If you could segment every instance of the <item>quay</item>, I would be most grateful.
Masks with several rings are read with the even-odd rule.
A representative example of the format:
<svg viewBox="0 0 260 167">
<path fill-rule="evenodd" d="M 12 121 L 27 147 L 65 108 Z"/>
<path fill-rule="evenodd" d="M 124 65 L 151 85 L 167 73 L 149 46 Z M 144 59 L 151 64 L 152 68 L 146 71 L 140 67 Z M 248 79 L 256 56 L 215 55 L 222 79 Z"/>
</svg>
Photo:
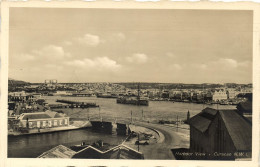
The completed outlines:
<svg viewBox="0 0 260 167">
<path fill-rule="evenodd" d="M 76 101 L 67 100 L 61 99 L 57 99 L 56 102 L 64 103 L 69 104 L 69 107 L 72 108 L 87 108 L 94 107 L 98 107 L 100 106 L 95 103 L 82 102 Z"/>
<path fill-rule="evenodd" d="M 70 95 L 67 96 L 78 97 L 90 97 L 93 95 L 89 93 L 73 93 Z"/>
<path fill-rule="evenodd" d="M 36 134 L 51 133 L 53 132 L 68 131 L 82 129 L 88 128 L 91 126 L 83 126 L 79 127 L 71 125 L 70 125 L 66 127 L 47 128 L 45 129 L 35 129 L 29 130 L 25 132 L 24 131 L 22 132 L 15 131 L 11 132 L 8 132 L 8 136 L 15 136 L 30 135 Z"/>
</svg>

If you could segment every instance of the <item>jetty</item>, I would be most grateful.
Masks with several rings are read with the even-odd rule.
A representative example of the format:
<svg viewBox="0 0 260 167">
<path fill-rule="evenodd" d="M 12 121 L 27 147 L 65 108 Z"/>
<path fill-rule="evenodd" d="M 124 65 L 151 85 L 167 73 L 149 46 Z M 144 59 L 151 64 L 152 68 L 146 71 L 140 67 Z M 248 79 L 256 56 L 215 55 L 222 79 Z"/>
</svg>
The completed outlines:
<svg viewBox="0 0 260 167">
<path fill-rule="evenodd" d="M 89 108 L 94 107 L 98 107 L 100 106 L 95 103 L 84 102 L 76 101 L 67 100 L 61 99 L 57 99 L 56 102 L 64 103 L 69 104 L 69 107 L 72 108 Z"/>
</svg>

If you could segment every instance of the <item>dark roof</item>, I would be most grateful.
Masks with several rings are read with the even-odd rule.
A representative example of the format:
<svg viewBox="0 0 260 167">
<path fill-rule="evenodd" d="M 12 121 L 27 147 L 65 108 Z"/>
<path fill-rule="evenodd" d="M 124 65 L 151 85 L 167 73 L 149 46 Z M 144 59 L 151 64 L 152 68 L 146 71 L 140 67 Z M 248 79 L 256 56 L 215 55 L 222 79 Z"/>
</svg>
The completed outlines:
<svg viewBox="0 0 260 167">
<path fill-rule="evenodd" d="M 214 118 L 217 112 L 217 110 L 210 108 L 206 107 L 208 108 L 203 109 L 200 113 L 191 118 L 190 118 L 189 122 L 190 126 L 192 126 L 198 130 L 203 133 L 207 130 L 211 122 Z"/>
<path fill-rule="evenodd" d="M 71 158 L 76 152 L 70 149 L 65 146 L 61 145 L 59 145 L 53 148 L 48 151 L 45 152 L 38 157 L 39 158 Z"/>
<path fill-rule="evenodd" d="M 143 159 L 143 154 L 129 147 L 122 144 L 117 146 L 116 146 L 106 151 L 102 151 L 98 149 L 91 146 L 89 146 L 79 151 L 74 155 L 73 154 L 72 158 L 81 158 L 100 159 Z"/>
<path fill-rule="evenodd" d="M 249 122 L 244 119 L 236 110 L 222 110 L 218 112 L 220 113 L 220 115 L 222 118 L 224 122 L 226 127 L 229 134 L 232 139 L 235 146 L 238 151 L 241 150 L 251 150 L 252 148 L 252 127 Z"/>
<path fill-rule="evenodd" d="M 250 101 L 244 101 L 246 102 L 241 102 L 237 105 L 237 109 L 242 112 L 245 113 L 252 113 L 252 102 Z"/>
<path fill-rule="evenodd" d="M 54 117 L 55 118 L 61 118 L 62 116 L 58 113 L 56 113 Z"/>
<path fill-rule="evenodd" d="M 26 120 L 27 120 L 28 117 L 29 120 L 34 119 L 39 119 L 52 118 L 47 114 L 28 114 L 24 115 L 25 116 L 21 119 Z"/>
</svg>

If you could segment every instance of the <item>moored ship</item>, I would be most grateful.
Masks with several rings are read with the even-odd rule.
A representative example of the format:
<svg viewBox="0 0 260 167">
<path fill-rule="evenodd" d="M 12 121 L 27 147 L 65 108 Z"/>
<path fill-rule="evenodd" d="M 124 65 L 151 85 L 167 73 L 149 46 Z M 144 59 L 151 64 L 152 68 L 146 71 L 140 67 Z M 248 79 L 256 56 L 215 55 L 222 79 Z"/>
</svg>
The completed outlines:
<svg viewBox="0 0 260 167">
<path fill-rule="evenodd" d="M 138 83 L 138 95 L 136 96 L 121 96 L 117 98 L 117 103 L 122 104 L 138 105 L 141 105 L 148 106 L 149 104 L 148 98 L 142 97 L 140 97 L 140 86 Z"/>
<path fill-rule="evenodd" d="M 149 103 L 148 99 L 141 98 L 135 97 L 128 97 L 124 96 L 122 97 L 118 97 L 117 99 L 117 103 L 124 104 L 139 105 L 143 105 L 148 106 L 149 104 Z"/>
<path fill-rule="evenodd" d="M 103 94 L 101 93 L 100 95 L 100 93 L 95 96 L 98 98 L 117 98 L 117 95 L 115 94 Z"/>
</svg>

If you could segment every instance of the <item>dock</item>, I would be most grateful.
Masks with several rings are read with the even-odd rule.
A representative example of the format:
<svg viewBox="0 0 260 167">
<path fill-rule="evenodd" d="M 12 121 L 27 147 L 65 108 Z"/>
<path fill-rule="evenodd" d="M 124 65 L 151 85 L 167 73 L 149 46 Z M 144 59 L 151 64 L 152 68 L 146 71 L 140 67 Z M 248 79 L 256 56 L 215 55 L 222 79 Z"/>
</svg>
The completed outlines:
<svg viewBox="0 0 260 167">
<path fill-rule="evenodd" d="M 69 107 L 72 108 L 89 108 L 94 107 L 98 107 L 100 106 L 95 103 L 84 102 L 76 101 L 67 100 L 61 99 L 57 99 L 56 102 L 64 103 L 69 104 Z"/>
</svg>

